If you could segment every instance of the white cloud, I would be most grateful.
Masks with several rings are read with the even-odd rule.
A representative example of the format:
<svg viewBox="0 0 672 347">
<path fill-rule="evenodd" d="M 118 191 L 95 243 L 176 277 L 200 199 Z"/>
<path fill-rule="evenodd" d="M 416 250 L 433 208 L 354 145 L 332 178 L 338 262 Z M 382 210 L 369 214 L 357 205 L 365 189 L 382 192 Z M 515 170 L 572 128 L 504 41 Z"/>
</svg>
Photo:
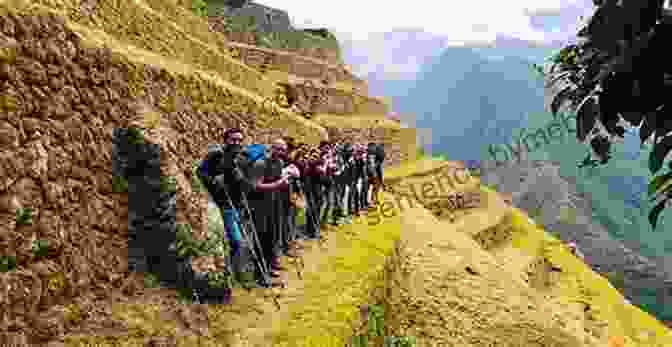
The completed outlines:
<svg viewBox="0 0 672 347">
<path fill-rule="evenodd" d="M 287 11 L 295 27 L 326 27 L 334 33 L 342 46 L 347 63 L 352 65 L 355 73 L 362 77 L 384 76 L 390 79 L 413 79 L 426 59 L 438 55 L 446 46 L 471 46 L 492 43 L 498 35 L 539 42 L 560 38 L 568 34 L 555 28 L 543 28 L 533 23 L 533 19 L 539 20 L 539 16 L 548 16 L 561 13 L 565 16 L 573 16 L 573 12 L 565 9 L 590 6 L 591 0 L 513 0 L 507 1 L 439 0 L 409 1 L 352 0 L 330 1 L 282 0 L 254 0 L 262 4 Z"/>
<path fill-rule="evenodd" d="M 350 33 L 355 40 L 366 40 L 373 34 L 401 28 L 417 28 L 429 33 L 448 37 L 457 42 L 488 41 L 493 40 L 498 33 L 530 40 L 542 40 L 545 33 L 532 28 L 529 17 L 531 14 L 554 13 L 580 0 L 522 0 L 500 1 L 444 0 L 406 1 L 352 0 L 330 1 L 282 0 L 258 0 L 260 3 L 287 11 L 297 26 L 323 26 L 337 31 Z M 480 29 L 474 31 L 475 26 Z"/>
</svg>

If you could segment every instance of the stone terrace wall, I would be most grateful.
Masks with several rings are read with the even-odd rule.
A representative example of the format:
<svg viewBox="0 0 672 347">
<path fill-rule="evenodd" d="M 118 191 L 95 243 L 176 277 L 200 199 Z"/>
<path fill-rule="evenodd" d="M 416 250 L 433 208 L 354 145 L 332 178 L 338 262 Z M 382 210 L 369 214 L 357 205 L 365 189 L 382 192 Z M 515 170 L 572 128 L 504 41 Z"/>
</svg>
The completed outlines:
<svg viewBox="0 0 672 347">
<path fill-rule="evenodd" d="M 31 3 L 54 9 L 73 22 L 103 31 L 121 41 L 142 49 L 192 65 L 199 68 L 216 72 L 225 80 L 235 85 L 263 96 L 273 96 L 273 84 L 263 78 L 262 74 L 232 58 L 228 53 L 228 43 L 225 37 L 220 33 L 212 31 L 204 21 L 196 17 L 188 10 L 171 1 L 155 0 L 115 1 L 85 0 L 34 0 L 28 1 L 12 0 L 15 4 Z"/>
<path fill-rule="evenodd" d="M 195 238 L 204 240 L 206 227 L 206 196 L 191 190 L 190 182 L 192 167 L 205 153 L 208 142 L 219 138 L 226 127 L 237 126 L 243 128 L 254 141 L 264 141 L 271 135 L 288 133 L 310 144 L 321 139 L 313 128 L 296 125 L 295 129 L 286 121 L 271 119 L 268 110 L 198 75 L 179 75 L 160 67 L 133 63 L 128 58 L 105 49 L 93 48 L 67 27 L 61 17 L 31 9 L 31 15 L 19 15 L 14 1 L 11 7 L 0 2 L 0 203 L 0 248 L 1 256 L 15 256 L 19 265 L 16 270 L 0 274 L 0 323 L 0 332 L 24 331 L 35 341 L 44 341 L 67 330 L 68 320 L 63 317 L 63 305 L 77 298 L 94 295 L 104 298 L 115 288 L 126 288 L 131 280 L 127 271 L 128 195 L 115 190 L 112 181 L 112 135 L 114 129 L 126 127 L 138 115 L 149 128 L 160 128 L 162 155 L 176 181 L 176 222 L 192 225 Z M 47 258 L 36 258 L 30 251 L 33 239 L 47 240 L 51 250 Z M 33 224 L 17 225 L 16 211 L 23 208 L 33 209 Z M 153 111 L 138 114 L 138 103 Z"/>
<path fill-rule="evenodd" d="M 381 142 L 385 144 L 386 155 L 385 166 L 394 166 L 404 161 L 414 159 L 416 148 L 410 143 L 406 141 L 412 136 L 414 141 L 415 135 L 411 134 L 413 129 L 370 128 L 341 128 L 327 127 L 330 141 L 367 143 L 370 142 Z M 408 150 L 412 147 L 412 151 Z"/>
<path fill-rule="evenodd" d="M 247 65 L 257 68 L 263 64 L 269 64 L 271 69 L 286 72 L 301 77 L 315 79 L 327 79 L 332 82 L 346 82 L 350 83 L 362 93 L 366 93 L 368 89 L 366 81 L 356 77 L 341 66 L 337 65 L 332 65 L 325 62 L 293 53 L 263 48 L 235 42 L 230 42 L 229 46 L 238 50 L 231 55 L 238 58 Z"/>
<path fill-rule="evenodd" d="M 255 33 L 251 32 L 225 32 L 225 20 L 223 16 L 214 15 L 207 18 L 209 24 L 212 31 L 224 33 L 227 39 L 233 42 L 255 46 L 257 42 Z M 283 49 L 277 51 L 284 52 L 293 53 L 301 56 L 308 57 L 324 61 L 330 64 L 336 65 L 341 63 L 338 50 L 324 47 L 304 47 L 299 49 Z"/>
<path fill-rule="evenodd" d="M 297 102 L 302 105 L 311 105 L 310 101 L 317 97 L 325 101 L 316 103 L 310 109 L 313 113 L 322 114 L 345 115 L 361 115 L 382 116 L 388 113 L 390 109 L 389 105 L 380 99 L 359 94 L 355 94 L 338 89 L 321 86 L 315 86 L 304 83 L 294 83 L 290 86 L 295 89 L 298 98 Z"/>
</svg>

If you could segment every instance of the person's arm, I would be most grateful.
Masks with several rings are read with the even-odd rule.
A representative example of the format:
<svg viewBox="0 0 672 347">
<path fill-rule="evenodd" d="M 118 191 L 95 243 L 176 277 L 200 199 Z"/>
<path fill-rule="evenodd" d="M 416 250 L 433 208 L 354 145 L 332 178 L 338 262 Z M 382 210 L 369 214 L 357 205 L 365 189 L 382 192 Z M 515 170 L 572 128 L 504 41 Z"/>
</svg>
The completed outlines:
<svg viewBox="0 0 672 347">
<path fill-rule="evenodd" d="M 266 165 L 262 160 L 257 162 L 253 163 L 251 179 L 254 190 L 261 192 L 271 192 L 281 190 L 287 188 L 289 183 L 287 177 L 283 177 L 273 182 L 268 183 L 264 183 L 263 181 L 265 177 L 265 169 Z"/>
<path fill-rule="evenodd" d="M 268 183 L 263 183 L 263 177 L 261 177 L 256 180 L 255 185 L 255 190 L 262 192 L 271 192 L 275 191 L 282 190 L 288 187 L 289 182 L 287 177 L 283 177 L 275 181 Z"/>
</svg>

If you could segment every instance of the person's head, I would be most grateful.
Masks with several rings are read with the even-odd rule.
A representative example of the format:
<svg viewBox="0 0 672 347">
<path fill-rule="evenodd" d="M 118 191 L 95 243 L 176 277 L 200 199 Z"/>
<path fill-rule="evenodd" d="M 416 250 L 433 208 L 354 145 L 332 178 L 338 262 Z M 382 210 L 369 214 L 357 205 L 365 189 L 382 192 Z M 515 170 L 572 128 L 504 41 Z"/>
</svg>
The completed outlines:
<svg viewBox="0 0 672 347">
<path fill-rule="evenodd" d="M 293 137 L 288 136 L 284 136 L 283 139 L 287 145 L 287 151 L 290 153 L 294 151 L 297 147 L 298 145 Z"/>
<path fill-rule="evenodd" d="M 330 143 L 325 141 L 324 141 L 319 144 L 318 149 L 321 155 L 328 155 L 331 151 L 332 153 L 333 149 Z"/>
<path fill-rule="evenodd" d="M 242 152 L 242 144 L 244 136 L 242 132 L 239 128 L 230 128 L 225 131 L 223 138 L 225 144 L 228 152 L 232 154 L 236 155 Z"/>
<path fill-rule="evenodd" d="M 281 139 L 278 139 L 272 142 L 271 147 L 270 156 L 272 159 L 279 160 L 286 160 L 287 158 L 287 145 L 285 141 Z"/>
<path fill-rule="evenodd" d="M 242 143 L 244 136 L 241 129 L 237 128 L 229 128 L 224 132 L 223 139 L 225 144 L 242 144 Z"/>
</svg>

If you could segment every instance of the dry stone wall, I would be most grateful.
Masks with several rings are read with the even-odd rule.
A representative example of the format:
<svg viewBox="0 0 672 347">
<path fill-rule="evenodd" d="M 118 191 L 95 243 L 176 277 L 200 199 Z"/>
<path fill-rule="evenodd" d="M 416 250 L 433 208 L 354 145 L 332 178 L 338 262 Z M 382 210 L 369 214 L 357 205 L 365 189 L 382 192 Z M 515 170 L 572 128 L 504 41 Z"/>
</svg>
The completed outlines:
<svg viewBox="0 0 672 347">
<path fill-rule="evenodd" d="M 279 116 L 273 118 L 269 110 L 199 75 L 180 75 L 159 66 L 143 65 L 106 48 L 95 48 L 67 26 L 62 17 L 32 8 L 29 15 L 19 13 L 21 1 L 10 4 L 0 3 L 0 163 L 0 250 L 0 256 L 16 258 L 17 268 L 0 275 L 0 333 L 24 331 L 33 343 L 54 338 L 68 330 L 69 324 L 64 306 L 73 300 L 91 296 L 103 299 L 118 289 L 126 290 L 138 282 L 128 273 L 129 196 L 113 184 L 113 131 L 140 120 L 145 129 L 159 129 L 151 142 L 160 145 L 162 172 L 176 179 L 175 222 L 191 225 L 195 239 L 204 239 L 206 227 L 206 196 L 192 190 L 190 182 L 193 164 L 204 155 L 208 142 L 221 137 L 224 128 L 235 126 L 243 128 L 253 141 L 260 142 L 278 134 L 290 134 L 310 144 L 320 140 L 319 132 L 300 121 L 294 126 Z M 32 223 L 18 223 L 17 214 L 32 216 Z M 35 244 L 47 249 L 46 255 L 35 255 Z M 142 113 L 137 104 L 146 104 Z"/>
<path fill-rule="evenodd" d="M 295 83 L 290 85 L 295 91 L 295 93 L 298 98 L 297 102 L 302 105 L 308 105 L 307 107 L 312 113 L 319 114 L 348 115 L 360 115 L 383 116 L 389 112 L 389 105 L 380 99 L 359 94 L 355 94 L 324 85 L 320 86 L 305 81 L 300 83 Z M 320 100 L 316 102 L 312 102 L 312 100 Z"/>
<path fill-rule="evenodd" d="M 286 72 L 303 78 L 320 79 L 326 79 L 332 82 L 347 82 L 352 84 L 361 93 L 365 93 L 368 89 L 366 81 L 358 78 L 341 65 L 333 65 L 323 61 L 292 53 L 258 47 L 247 44 L 235 42 L 230 42 L 229 45 L 234 51 L 231 56 L 237 57 L 247 65 L 258 68 L 261 62 L 268 62 L 270 69 Z"/>
<path fill-rule="evenodd" d="M 209 30 L 208 24 L 196 17 L 186 9 L 174 3 L 157 0 L 117 1 L 87 0 L 64 0 L 60 1 L 36 0 L 29 3 L 54 9 L 73 22 L 102 31 L 125 43 L 207 70 L 214 71 L 232 84 L 265 96 L 273 96 L 273 84 L 265 81 L 262 74 L 232 58 L 228 53 L 228 43 L 223 34 Z M 17 4 L 26 3 L 26 1 L 11 0 Z"/>
<path fill-rule="evenodd" d="M 128 257 L 129 271 L 148 272 L 156 274 L 160 280 L 181 290 L 188 289 L 203 299 L 221 301 L 230 298 L 230 288 L 218 289 L 210 287 L 206 273 L 196 272 L 191 265 L 191 257 L 179 254 L 177 249 L 171 246 L 177 241 L 176 206 L 177 186 L 172 184 L 170 175 L 171 163 L 165 161 L 171 157 L 163 153 L 160 144 L 150 142 L 152 137 L 146 137 L 140 128 L 116 128 L 113 137 L 113 177 L 122 179 L 128 184 Z"/>
<path fill-rule="evenodd" d="M 408 138 L 412 137 L 414 141 L 416 135 L 410 134 L 415 129 L 391 128 L 344 128 L 326 127 L 331 141 L 358 143 L 379 142 L 385 143 L 386 159 L 383 165 L 388 166 L 393 166 L 405 161 L 415 159 L 415 146 L 411 152 L 409 149 L 415 142 L 408 142 Z"/>
</svg>

